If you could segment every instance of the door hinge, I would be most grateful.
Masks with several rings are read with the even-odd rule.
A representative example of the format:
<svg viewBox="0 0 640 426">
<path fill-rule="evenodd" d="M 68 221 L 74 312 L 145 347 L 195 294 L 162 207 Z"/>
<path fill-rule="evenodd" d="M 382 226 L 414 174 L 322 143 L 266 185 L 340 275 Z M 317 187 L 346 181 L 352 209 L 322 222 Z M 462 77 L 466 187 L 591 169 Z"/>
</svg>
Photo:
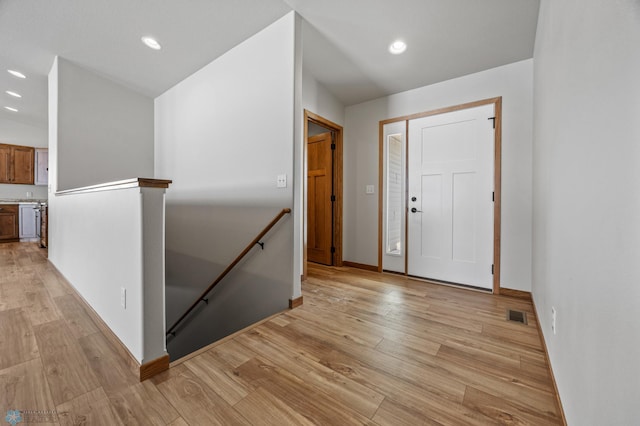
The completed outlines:
<svg viewBox="0 0 640 426">
<path fill-rule="evenodd" d="M 494 275 L 494 266 L 492 263 L 491 268 L 491 274 Z"/>
<path fill-rule="evenodd" d="M 495 192 L 492 192 L 492 201 L 495 202 Z"/>
<path fill-rule="evenodd" d="M 336 150 L 336 145 L 337 144 L 333 143 L 331 145 L 331 150 Z"/>
<path fill-rule="evenodd" d="M 336 201 L 336 197 L 335 195 L 331 195 L 331 202 L 335 202 Z"/>
<path fill-rule="evenodd" d="M 331 253 L 335 253 L 336 252 L 336 248 L 335 247 L 331 247 Z"/>
<path fill-rule="evenodd" d="M 494 130 L 495 128 L 496 117 L 495 116 L 493 117 L 489 117 L 488 120 L 492 120 L 492 123 Z"/>
</svg>

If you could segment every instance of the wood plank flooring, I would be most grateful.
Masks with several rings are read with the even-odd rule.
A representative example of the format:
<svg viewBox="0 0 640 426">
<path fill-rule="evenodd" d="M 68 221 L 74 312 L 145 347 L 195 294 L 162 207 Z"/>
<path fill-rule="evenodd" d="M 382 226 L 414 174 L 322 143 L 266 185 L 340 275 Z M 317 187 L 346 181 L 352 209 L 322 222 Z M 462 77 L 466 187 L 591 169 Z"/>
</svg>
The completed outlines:
<svg viewBox="0 0 640 426">
<path fill-rule="evenodd" d="M 309 277 L 303 285 L 304 306 L 280 314 L 211 347 L 195 356 L 174 362 L 170 370 L 140 384 L 126 363 L 71 288 L 46 259 L 46 251 L 30 243 L 0 244 L 0 419 L 9 410 L 23 410 L 28 417 L 38 410 L 48 413 L 36 419 L 42 424 L 77 425 L 315 425 L 545 425 L 562 424 L 531 304 L 524 300 L 490 295 L 410 280 L 403 277 L 351 269 L 309 266 Z M 506 308 L 527 311 L 529 325 L 507 322 Z"/>
</svg>

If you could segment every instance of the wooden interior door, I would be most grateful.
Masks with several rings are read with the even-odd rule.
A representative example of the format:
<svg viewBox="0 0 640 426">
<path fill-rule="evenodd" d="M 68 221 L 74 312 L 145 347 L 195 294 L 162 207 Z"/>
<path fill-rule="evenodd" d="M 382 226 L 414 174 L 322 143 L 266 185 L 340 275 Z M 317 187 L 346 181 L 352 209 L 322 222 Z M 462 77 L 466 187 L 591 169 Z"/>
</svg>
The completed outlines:
<svg viewBox="0 0 640 426">
<path fill-rule="evenodd" d="M 332 265 L 332 235 L 333 211 L 332 207 L 333 185 L 332 179 L 333 175 L 333 164 L 332 135 L 330 131 L 308 138 L 308 215 L 307 240 L 308 260 L 326 265 Z"/>
</svg>

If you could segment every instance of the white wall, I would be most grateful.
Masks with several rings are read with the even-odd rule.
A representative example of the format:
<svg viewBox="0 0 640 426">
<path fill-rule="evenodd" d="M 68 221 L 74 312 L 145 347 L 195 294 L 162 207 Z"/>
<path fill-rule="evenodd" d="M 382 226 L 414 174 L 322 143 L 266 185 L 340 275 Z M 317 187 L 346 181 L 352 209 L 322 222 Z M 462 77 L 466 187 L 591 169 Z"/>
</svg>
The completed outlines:
<svg viewBox="0 0 640 426">
<path fill-rule="evenodd" d="M 48 146 L 47 133 L 47 128 L 12 120 L 5 119 L 0 117 L 0 143 L 16 145 L 30 146 L 40 148 L 45 148 Z M 24 185 L 10 184 L 0 184 L 0 199 L 22 199 L 27 198 L 27 192 L 31 192 L 33 199 L 47 199 L 47 186 Z"/>
<path fill-rule="evenodd" d="M 293 208 L 293 193 L 297 184 L 294 176 L 295 100 L 300 94 L 296 87 L 296 14 L 290 13 L 237 46 L 157 98 L 155 102 L 155 154 L 156 176 L 174 179 L 167 197 L 167 227 L 168 323 L 172 322 L 191 301 L 189 297 L 203 290 L 242 250 L 282 208 Z M 287 307 L 289 299 L 300 294 L 299 252 L 294 251 L 294 217 L 287 216 L 265 239 L 265 251 L 255 248 L 234 273 L 224 280 L 204 312 L 168 343 L 172 360 L 183 344 L 203 345 Z M 276 188 L 276 176 L 287 174 L 288 187 Z"/>
<path fill-rule="evenodd" d="M 302 87 L 302 96 L 303 108 L 335 123 L 343 126 L 345 121 L 345 106 L 330 92 L 320 83 L 316 79 L 310 70 L 303 68 Z"/>
<path fill-rule="evenodd" d="M 92 108 L 101 100 L 81 99 L 78 92 L 98 93 L 111 84 L 98 77 L 94 79 L 87 72 L 60 58 L 56 58 L 49 74 L 49 147 L 50 187 L 52 191 L 49 195 L 49 259 L 99 315 L 140 363 L 148 362 L 165 354 L 164 326 L 164 214 L 162 189 L 135 188 L 75 195 L 55 195 L 58 176 L 88 179 L 81 169 L 76 175 L 75 163 L 65 161 L 64 155 L 69 155 L 69 146 L 77 142 L 72 136 L 84 133 L 90 134 L 89 124 L 96 123 L 95 132 L 111 127 L 112 132 L 129 123 L 121 123 L 119 114 L 107 115 L 99 108 Z M 96 169 L 117 168 L 123 148 L 116 143 L 99 149 L 103 153 L 110 148 L 113 152 L 103 155 L 98 165 L 96 157 L 91 157 Z M 110 102 L 118 103 L 117 94 L 123 95 L 121 105 L 124 109 L 130 99 L 138 96 L 120 88 L 109 95 Z M 140 152 L 142 159 L 153 156 L 152 147 L 140 140 L 142 147 L 136 147 L 134 141 L 130 141 L 131 152 Z M 139 170 L 132 166 L 125 177 L 135 177 L 149 172 L 143 160 Z M 87 121 L 80 124 L 77 133 L 72 115 L 81 110 L 85 110 L 81 117 Z M 121 288 L 126 288 L 126 308 L 122 307 L 120 301 Z M 86 140 L 88 146 L 100 142 L 99 138 Z M 98 88 L 94 92 L 88 82 L 94 81 Z M 78 77 L 82 83 L 75 87 L 73 77 Z M 61 170 L 59 164 L 67 164 L 67 169 Z M 80 104 L 69 105 L 72 99 Z M 122 131 L 129 135 L 130 128 Z M 143 155 L 144 149 L 152 149 Z"/>
<path fill-rule="evenodd" d="M 74 64 L 67 60 L 59 57 L 59 114 L 58 133 L 59 139 L 58 190 L 68 189 L 136 177 L 153 177 L 153 100 Z"/>
<path fill-rule="evenodd" d="M 606 1 L 600 0 L 542 0 L 535 48 L 534 183 L 533 294 L 568 423 L 572 425 L 637 425 L 640 418 L 640 276 L 640 144 L 640 50 L 640 2 L 633 0 Z M 551 307 L 557 310 L 556 335 L 551 330 Z"/>
<path fill-rule="evenodd" d="M 56 214 L 51 216 L 51 223 L 57 230 L 55 257 L 49 259 L 80 294 L 91 306 L 140 364 L 148 363 L 166 354 L 165 334 L 164 241 L 164 188 L 131 188 L 80 194 L 58 195 L 51 197 Z M 126 291 L 124 307 L 122 305 L 122 288 Z"/>
<path fill-rule="evenodd" d="M 502 171 L 501 286 L 530 292 L 531 286 L 531 231 L 532 185 L 531 181 L 532 123 L 532 82 L 533 60 L 527 60 L 378 99 L 346 108 L 344 167 L 344 216 L 344 260 L 377 266 L 378 231 L 378 160 L 379 152 L 378 123 L 382 120 L 498 96 L 503 96 Z M 375 186 L 376 194 L 365 195 L 365 187 L 368 183 Z"/>
<path fill-rule="evenodd" d="M 53 196 L 51 205 L 50 226 L 55 230 L 50 240 L 55 249 L 49 256 L 50 260 L 63 275 L 92 307 L 138 360 L 142 359 L 141 297 L 140 272 L 135 265 L 141 265 L 141 231 L 140 194 L 128 189 L 123 195 L 121 191 L 101 192 L 83 195 Z M 123 309 L 120 305 L 120 287 L 127 288 L 128 309 Z M 98 219 L 109 219 L 106 223 L 99 223 Z"/>
</svg>

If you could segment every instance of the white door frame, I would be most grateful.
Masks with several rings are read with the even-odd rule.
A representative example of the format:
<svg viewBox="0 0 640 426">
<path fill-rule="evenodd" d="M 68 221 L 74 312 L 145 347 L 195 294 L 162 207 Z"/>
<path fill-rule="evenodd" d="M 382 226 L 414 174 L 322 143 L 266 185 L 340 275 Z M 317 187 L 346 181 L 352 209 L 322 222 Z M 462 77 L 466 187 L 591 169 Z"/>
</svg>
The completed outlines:
<svg viewBox="0 0 640 426">
<path fill-rule="evenodd" d="M 501 141 L 502 109 L 502 97 L 496 97 L 419 113 L 385 120 L 379 122 L 379 186 L 380 190 L 378 204 L 379 215 L 378 226 L 378 271 L 382 273 L 383 243 L 383 196 L 384 178 L 383 173 L 384 159 L 384 125 L 386 124 L 404 121 L 408 124 L 409 120 L 461 110 L 490 104 L 494 104 L 495 118 L 494 123 L 495 127 L 494 140 L 494 187 L 495 191 L 494 202 L 494 233 L 493 238 L 494 248 L 493 252 L 494 256 L 493 293 L 500 294 L 501 236 Z M 407 272 L 406 255 L 405 257 L 405 276 Z M 408 179 L 407 172 L 405 166 L 405 179 Z"/>
</svg>

